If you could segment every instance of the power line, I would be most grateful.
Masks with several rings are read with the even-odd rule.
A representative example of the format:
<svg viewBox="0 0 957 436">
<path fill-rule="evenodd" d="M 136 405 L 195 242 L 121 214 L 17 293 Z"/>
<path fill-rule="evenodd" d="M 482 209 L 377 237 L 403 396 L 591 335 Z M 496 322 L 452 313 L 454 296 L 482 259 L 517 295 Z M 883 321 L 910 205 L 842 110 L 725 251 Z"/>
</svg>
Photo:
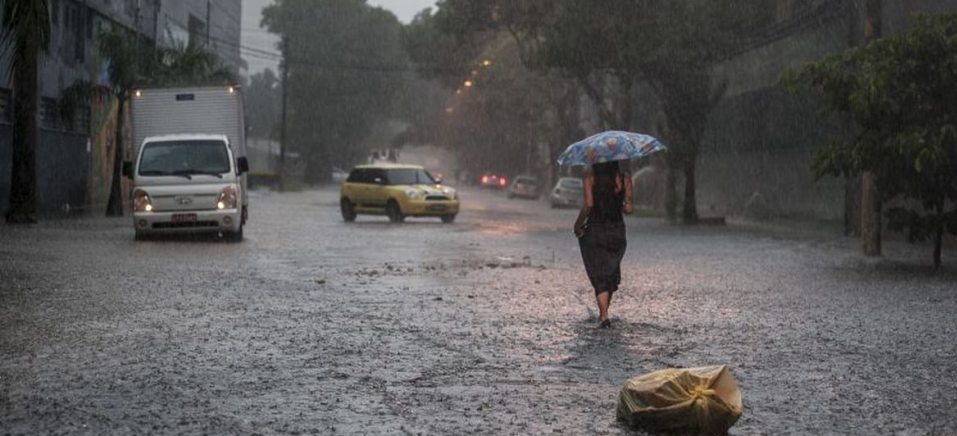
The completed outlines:
<svg viewBox="0 0 957 436">
<path fill-rule="evenodd" d="M 209 1 L 215 6 L 216 6 L 228 16 L 231 20 L 237 24 L 241 25 L 241 23 L 239 19 L 228 10 L 223 7 L 219 2 L 212 0 L 207 0 Z"/>
</svg>

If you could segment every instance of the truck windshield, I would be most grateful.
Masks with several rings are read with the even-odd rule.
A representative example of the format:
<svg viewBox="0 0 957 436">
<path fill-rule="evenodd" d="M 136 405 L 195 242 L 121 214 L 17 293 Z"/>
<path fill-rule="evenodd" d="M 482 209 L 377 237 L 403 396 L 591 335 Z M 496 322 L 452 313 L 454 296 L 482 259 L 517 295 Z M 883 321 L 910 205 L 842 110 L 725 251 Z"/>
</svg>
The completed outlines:
<svg viewBox="0 0 957 436">
<path fill-rule="evenodd" d="M 145 144 L 142 153 L 139 166 L 139 173 L 143 175 L 183 175 L 200 174 L 219 175 L 230 171 L 230 164 L 225 142 L 215 140 L 183 140 L 181 141 L 170 141 L 150 142 Z"/>
</svg>

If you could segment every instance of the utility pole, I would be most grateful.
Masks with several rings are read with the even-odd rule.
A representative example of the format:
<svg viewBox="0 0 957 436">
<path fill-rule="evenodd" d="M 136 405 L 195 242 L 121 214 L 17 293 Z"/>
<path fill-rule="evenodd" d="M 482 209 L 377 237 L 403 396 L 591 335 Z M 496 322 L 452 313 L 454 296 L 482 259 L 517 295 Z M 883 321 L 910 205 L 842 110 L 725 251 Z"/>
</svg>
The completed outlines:
<svg viewBox="0 0 957 436">
<path fill-rule="evenodd" d="M 285 159 L 287 139 L 286 127 L 287 109 L 288 71 L 288 60 L 289 50 L 288 37 L 284 36 L 281 43 L 282 47 L 282 59 L 279 66 L 281 71 L 281 85 L 282 89 L 281 104 L 280 139 L 280 152 L 278 170 L 278 180 L 280 192 L 285 190 Z"/>
<path fill-rule="evenodd" d="M 867 256 L 881 256 L 881 213 L 882 207 L 880 194 L 877 187 L 876 178 L 872 171 L 864 171 L 861 177 L 861 236 L 863 253 Z M 882 0 L 866 0 L 865 41 L 869 42 L 881 38 L 882 28 Z"/>
<path fill-rule="evenodd" d="M 158 49 L 160 36 L 159 31 L 159 26 L 161 7 L 161 0 L 154 0 L 154 27 L 153 32 L 154 42 L 153 46 L 154 50 Z"/>
<path fill-rule="evenodd" d="M 210 50 L 210 40 L 212 23 L 211 22 L 211 0 L 207 0 L 206 23 L 206 48 Z"/>
</svg>

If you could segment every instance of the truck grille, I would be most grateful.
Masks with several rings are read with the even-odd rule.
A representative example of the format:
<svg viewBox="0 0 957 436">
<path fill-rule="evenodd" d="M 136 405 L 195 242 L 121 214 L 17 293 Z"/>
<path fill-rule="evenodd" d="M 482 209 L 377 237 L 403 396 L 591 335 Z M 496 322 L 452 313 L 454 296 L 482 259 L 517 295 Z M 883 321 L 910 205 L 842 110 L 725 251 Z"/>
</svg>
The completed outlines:
<svg viewBox="0 0 957 436">
<path fill-rule="evenodd" d="M 153 223 L 153 228 L 157 229 L 190 228 L 201 228 L 218 227 L 219 223 L 215 221 L 196 221 L 192 222 L 171 222 Z"/>
</svg>

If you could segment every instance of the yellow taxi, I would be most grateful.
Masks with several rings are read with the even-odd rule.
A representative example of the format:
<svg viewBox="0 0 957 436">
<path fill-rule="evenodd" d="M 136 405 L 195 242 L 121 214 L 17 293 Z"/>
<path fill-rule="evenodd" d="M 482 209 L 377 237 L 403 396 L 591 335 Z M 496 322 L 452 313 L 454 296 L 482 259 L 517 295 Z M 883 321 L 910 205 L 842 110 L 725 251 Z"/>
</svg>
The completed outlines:
<svg viewBox="0 0 957 436">
<path fill-rule="evenodd" d="M 393 222 L 401 222 L 407 217 L 438 217 L 446 224 L 454 221 L 459 211 L 460 203 L 456 189 L 440 185 L 441 180 L 437 179 L 422 167 L 415 165 L 383 163 L 379 164 L 360 165 L 353 168 L 345 182 L 341 185 L 340 198 L 340 207 L 343 220 L 347 222 L 353 222 L 359 214 L 376 215 L 385 215 Z"/>
</svg>

